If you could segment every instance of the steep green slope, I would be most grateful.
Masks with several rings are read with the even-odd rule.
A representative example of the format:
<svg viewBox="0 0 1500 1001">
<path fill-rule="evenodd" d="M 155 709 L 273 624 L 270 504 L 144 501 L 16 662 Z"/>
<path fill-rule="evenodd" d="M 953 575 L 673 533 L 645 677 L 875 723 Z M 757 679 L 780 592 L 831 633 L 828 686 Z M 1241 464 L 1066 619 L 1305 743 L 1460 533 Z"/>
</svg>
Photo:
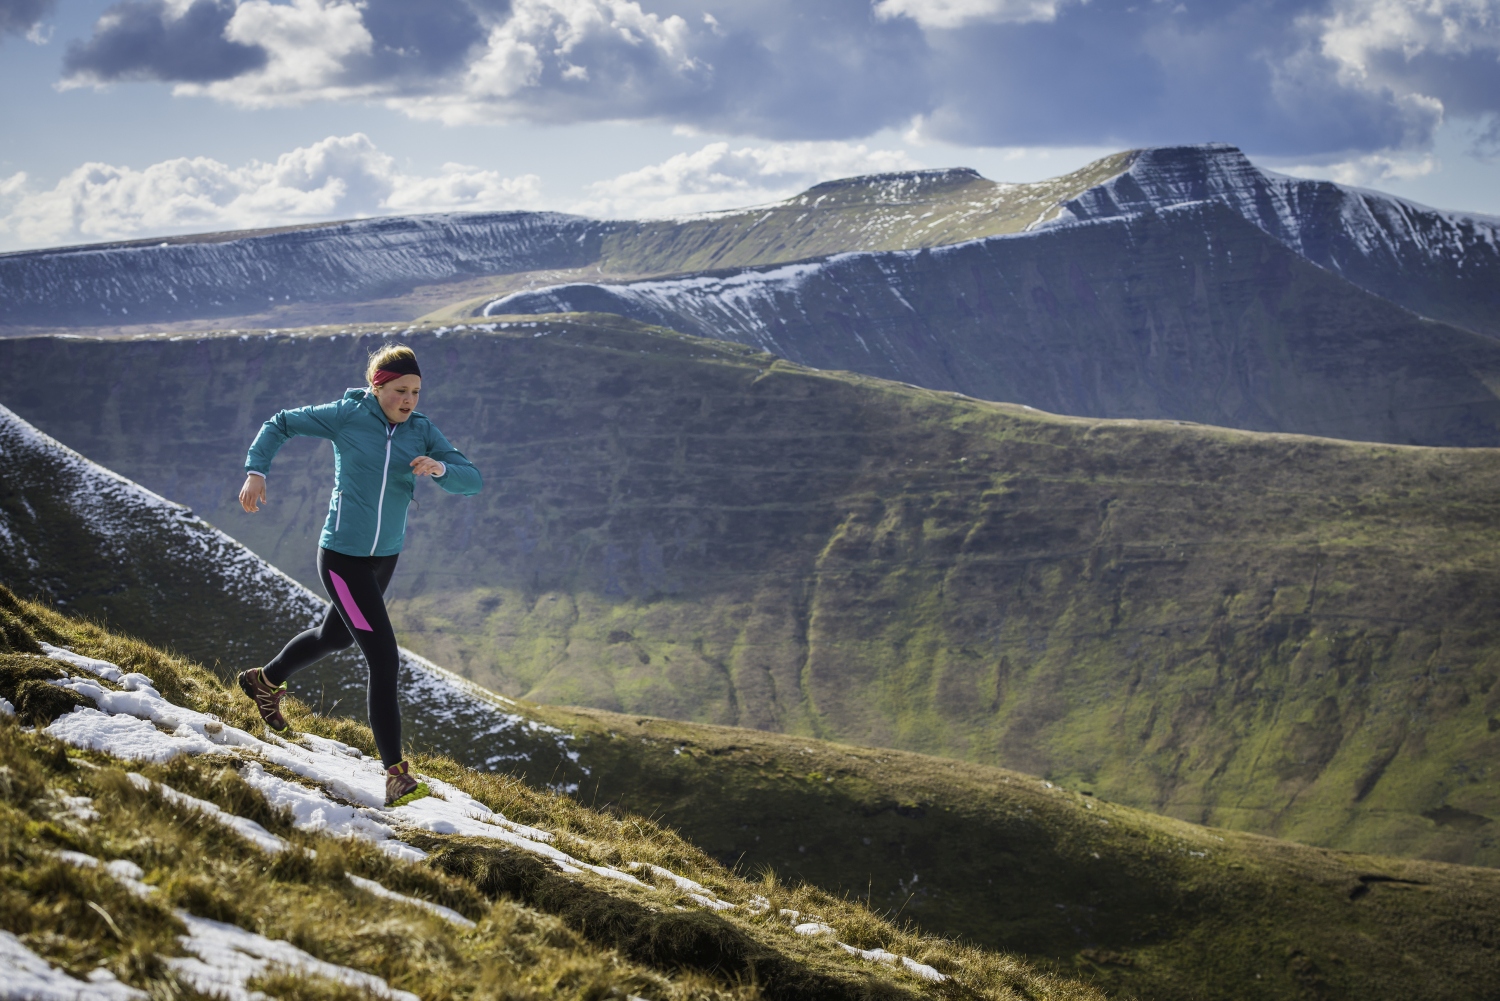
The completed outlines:
<svg viewBox="0 0 1500 1001">
<path fill-rule="evenodd" d="M 896 751 L 856 748 L 779 735 L 582 710 L 530 706 L 528 711 L 573 733 L 584 800 L 662 818 L 717 858 L 801 878 L 912 918 L 925 929 L 1020 951 L 1117 993 L 1155 999 L 1474 998 L 1487 996 L 1499 944 L 1490 912 L 1500 874 L 1485 870 L 1329 851 L 1156 817 L 1018 773 Z M 542 768 L 532 767 L 532 780 L 547 780 Z"/>
<path fill-rule="evenodd" d="M 1102 996 L 1078 982 L 1047 976 L 1020 960 L 900 930 L 853 901 L 768 878 L 752 881 L 723 868 L 669 830 L 642 818 L 608 816 L 512 779 L 476 773 L 440 757 L 419 758 L 413 764 L 435 779 L 434 794 L 488 824 L 422 823 L 420 808 L 363 809 L 361 788 L 294 766 L 374 751 L 368 729 L 295 711 L 297 727 L 324 737 L 268 746 L 241 732 L 229 744 L 167 747 L 171 758 L 123 760 L 57 732 L 72 707 L 22 697 L 26 731 L 12 714 L 0 714 L 0 746 L 6 765 L 0 788 L 0 929 L 19 938 L 4 942 L 7 996 L 38 997 L 16 970 L 17 946 L 92 984 L 118 979 L 155 997 L 199 998 L 217 991 L 203 981 L 227 977 L 281 999 L 388 997 L 451 999 L 614 998 L 795 1001 L 1031 998 L 1084 1001 Z M 197 665 L 16 599 L 0 588 L 0 687 L 12 695 L 29 685 L 67 694 L 34 678 L 69 673 L 38 644 L 62 644 L 135 673 L 118 680 L 136 694 L 145 672 L 177 715 L 212 712 L 217 734 L 259 728 L 249 703 Z M 118 984 L 89 993 L 76 979 L 46 997 L 126 998 Z M 159 749 L 173 739 L 117 708 L 112 716 L 156 735 L 131 745 Z M 849 954 L 852 948 L 893 952 L 889 963 Z M 273 960 L 244 983 L 255 956 Z M 92 690 L 114 693 L 114 682 L 94 680 Z M 381 850 L 399 835 L 401 855 Z M 339 837 L 351 814 L 361 820 Z"/>
<path fill-rule="evenodd" d="M 488 475 L 487 492 L 469 501 L 423 492 L 390 601 L 406 645 L 507 695 L 904 748 L 1022 769 L 1173 816 L 1333 846 L 1472 862 L 1500 863 L 1489 817 L 1500 815 L 1500 792 L 1489 764 L 1500 747 L 1500 642 L 1495 625 L 1500 452 L 1381 446 L 1162 423 L 1073 419 L 791 365 L 741 347 L 672 335 L 605 316 L 514 320 L 506 329 L 404 330 L 429 374 L 424 407 Z M 327 504 L 327 448 L 294 441 L 272 471 L 270 512 L 252 519 L 231 509 L 242 450 L 260 420 L 279 405 L 332 398 L 385 330 L 244 337 L 24 340 L 0 343 L 0 365 L 35 376 L 8 388 L 6 403 L 56 436 L 205 513 L 290 572 L 310 580 L 313 541 Z M 122 391 L 148 381 L 149 396 Z"/>
</svg>

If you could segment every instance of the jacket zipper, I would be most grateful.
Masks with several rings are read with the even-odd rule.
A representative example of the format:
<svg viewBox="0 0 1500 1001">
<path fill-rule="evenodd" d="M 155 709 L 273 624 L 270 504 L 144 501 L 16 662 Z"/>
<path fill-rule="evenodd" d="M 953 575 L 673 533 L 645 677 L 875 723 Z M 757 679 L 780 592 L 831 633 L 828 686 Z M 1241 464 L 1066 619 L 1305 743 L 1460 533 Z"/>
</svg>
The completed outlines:
<svg viewBox="0 0 1500 1001">
<path fill-rule="evenodd" d="M 387 437 L 381 487 L 377 504 L 377 519 L 375 529 L 375 538 L 369 555 L 373 557 L 378 548 L 383 510 L 383 501 L 386 490 L 393 435 L 396 428 L 396 424 L 389 424 L 387 430 Z"/>
<path fill-rule="evenodd" d="M 341 524 L 342 491 L 336 491 L 335 511 L 336 509 L 335 532 L 338 532 Z"/>
</svg>

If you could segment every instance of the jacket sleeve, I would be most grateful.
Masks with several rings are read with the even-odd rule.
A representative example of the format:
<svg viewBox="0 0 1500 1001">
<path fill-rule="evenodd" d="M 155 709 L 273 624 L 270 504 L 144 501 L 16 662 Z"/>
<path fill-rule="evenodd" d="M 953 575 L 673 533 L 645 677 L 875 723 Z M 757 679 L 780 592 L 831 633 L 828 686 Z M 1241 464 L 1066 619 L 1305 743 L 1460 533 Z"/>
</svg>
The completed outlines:
<svg viewBox="0 0 1500 1001">
<path fill-rule="evenodd" d="M 272 461 L 280 447 L 292 437 L 305 436 L 334 439 L 343 420 L 341 401 L 331 403 L 281 411 L 264 423 L 249 449 L 244 467 L 247 472 L 268 474 Z"/>
<path fill-rule="evenodd" d="M 479 493 L 482 487 L 482 477 L 476 467 L 457 449 L 452 446 L 436 426 L 428 424 L 427 456 L 446 464 L 444 475 L 433 478 L 433 482 L 447 492 L 462 495 L 474 495 Z"/>
</svg>

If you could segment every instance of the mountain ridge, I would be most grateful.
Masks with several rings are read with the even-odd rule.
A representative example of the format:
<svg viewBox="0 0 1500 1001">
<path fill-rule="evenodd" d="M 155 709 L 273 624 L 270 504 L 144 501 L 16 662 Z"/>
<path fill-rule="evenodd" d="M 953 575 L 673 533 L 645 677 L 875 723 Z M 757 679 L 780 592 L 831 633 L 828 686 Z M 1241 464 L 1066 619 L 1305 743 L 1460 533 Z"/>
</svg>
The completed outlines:
<svg viewBox="0 0 1500 1001">
<path fill-rule="evenodd" d="M 1210 194 L 1314 262 L 1429 316 L 1494 334 L 1496 300 L 1485 279 L 1447 273 L 1410 236 L 1436 233 L 1474 259 L 1486 276 L 1498 274 L 1495 226 L 1476 216 L 1425 209 L 1409 201 L 1261 172 L 1231 145 L 1206 145 L 1125 151 L 1053 180 L 1020 184 L 989 182 L 965 167 L 894 173 L 826 182 L 780 203 L 693 218 L 608 222 L 558 214 L 523 212 L 396 217 L 0 254 L 0 327 L 112 326 L 263 315 L 267 326 L 319 322 L 296 305 L 353 306 L 350 296 L 391 300 L 380 308 L 406 316 L 365 316 L 373 320 L 409 319 L 435 311 L 411 291 L 425 285 L 452 286 L 450 310 L 474 293 L 464 281 L 588 266 L 603 276 L 639 276 L 790 262 L 849 251 L 915 249 L 1060 224 L 1136 204 L 1149 188 L 1155 208 Z M 1360 231 L 1399 232 L 1387 255 L 1349 254 L 1358 241 L 1340 232 L 1342 212 L 1353 205 L 1368 215 Z M 1303 240 L 1285 212 L 1261 211 L 1267 198 L 1332 214 L 1314 239 Z M 154 277 L 134 274 L 122 261 L 153 256 Z M 494 242 L 519 235 L 529 242 L 519 252 L 497 253 Z M 1415 276 L 1410 297 L 1392 280 L 1403 267 Z M 841 217 L 864 206 L 869 218 Z M 766 230 L 767 213 L 785 216 Z M 903 208 L 926 204 L 928 212 L 912 214 Z M 282 298 L 265 296 L 267 281 Z M 808 224 L 804 213 L 823 213 Z"/>
<path fill-rule="evenodd" d="M 1213 200 L 1162 209 L 1095 217 L 923 250 L 848 253 L 811 261 L 606 284 L 586 282 L 509 293 L 482 306 L 483 314 L 609 312 L 699 336 L 735 341 L 817 368 L 853 371 L 980 398 L 1028 404 L 1049 412 L 1108 418 L 1177 419 L 1253 430 L 1432 445 L 1500 445 L 1500 401 L 1492 388 L 1500 371 L 1500 342 L 1466 329 L 1425 320 L 1292 252 L 1281 242 Z"/>
</svg>

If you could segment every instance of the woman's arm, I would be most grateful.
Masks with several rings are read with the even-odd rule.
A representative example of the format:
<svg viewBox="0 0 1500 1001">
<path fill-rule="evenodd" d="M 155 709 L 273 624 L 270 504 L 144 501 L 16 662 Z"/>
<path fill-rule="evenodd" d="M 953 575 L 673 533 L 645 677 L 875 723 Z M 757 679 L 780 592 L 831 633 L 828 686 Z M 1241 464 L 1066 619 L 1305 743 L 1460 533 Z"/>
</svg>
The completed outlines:
<svg viewBox="0 0 1500 1001">
<path fill-rule="evenodd" d="M 334 439 L 342 420 L 342 400 L 331 403 L 281 411 L 264 423 L 249 449 L 245 462 L 246 479 L 239 493 L 239 499 L 243 509 L 250 513 L 257 513 L 260 505 L 266 502 L 266 478 L 275 455 L 286 441 L 295 436 L 309 436 Z"/>
<path fill-rule="evenodd" d="M 433 475 L 433 482 L 447 492 L 462 495 L 475 495 L 482 489 L 482 478 L 476 467 L 457 449 L 451 445 L 439 429 L 428 423 L 429 431 L 426 458 L 442 463 L 445 468 L 440 475 Z"/>
</svg>

